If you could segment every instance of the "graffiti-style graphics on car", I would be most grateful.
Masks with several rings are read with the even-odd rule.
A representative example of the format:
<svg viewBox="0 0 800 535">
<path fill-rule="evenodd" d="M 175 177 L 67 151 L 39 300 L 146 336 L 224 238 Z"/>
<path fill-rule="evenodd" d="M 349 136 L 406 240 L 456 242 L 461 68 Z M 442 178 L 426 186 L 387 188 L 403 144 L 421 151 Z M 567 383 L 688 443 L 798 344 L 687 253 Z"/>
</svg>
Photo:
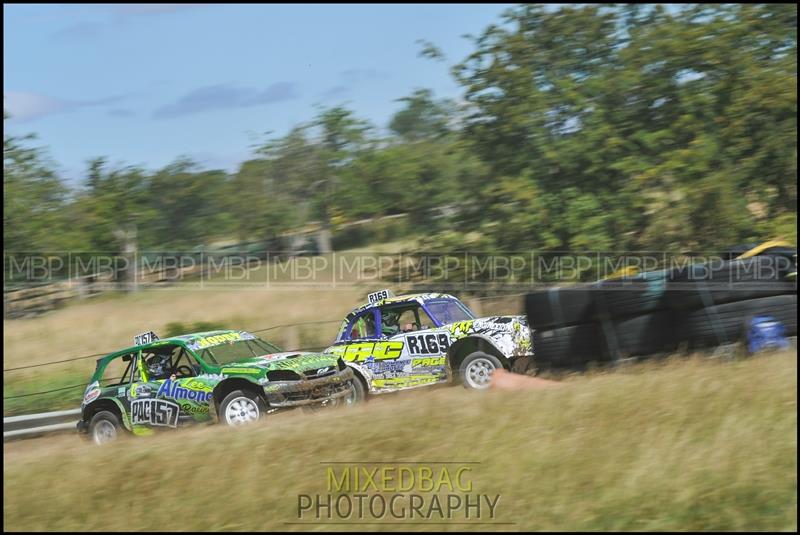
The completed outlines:
<svg viewBox="0 0 800 535">
<path fill-rule="evenodd" d="M 335 342 L 326 351 L 339 356 L 363 378 L 371 394 L 445 382 L 457 373 L 466 371 L 485 378 L 480 369 L 460 369 L 461 363 L 472 354 L 472 360 L 481 360 L 475 354 L 489 355 L 479 362 L 488 371 L 500 366 L 510 368 L 518 358 L 533 356 L 531 334 L 525 316 L 496 316 L 477 318 L 461 301 L 449 294 L 430 293 L 395 296 L 387 289 L 369 294 L 367 303 L 355 308 L 343 321 Z"/>
<path fill-rule="evenodd" d="M 223 330 L 190 334 L 160 339 L 151 331 L 135 338 L 137 345 L 111 354 L 98 360 L 96 369 L 84 394 L 79 430 L 90 433 L 96 441 L 117 425 L 135 434 L 147 434 L 155 430 L 182 427 L 191 423 L 225 421 L 232 426 L 236 416 L 246 415 L 255 406 L 266 412 L 306 405 L 326 405 L 347 395 L 352 385 L 353 373 L 339 357 L 330 354 L 299 352 L 286 352 L 250 333 L 242 331 Z M 226 406 L 225 399 L 233 393 L 240 400 L 227 415 L 219 414 Z M 98 415 L 107 421 L 99 432 L 93 423 Z"/>
</svg>

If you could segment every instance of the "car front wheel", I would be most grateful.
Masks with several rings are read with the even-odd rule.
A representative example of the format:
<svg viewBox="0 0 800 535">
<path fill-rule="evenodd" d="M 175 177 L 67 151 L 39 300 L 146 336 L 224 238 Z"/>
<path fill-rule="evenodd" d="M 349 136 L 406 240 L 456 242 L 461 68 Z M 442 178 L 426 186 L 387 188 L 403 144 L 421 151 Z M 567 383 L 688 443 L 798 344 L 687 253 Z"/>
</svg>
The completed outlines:
<svg viewBox="0 0 800 535">
<path fill-rule="evenodd" d="M 352 380 L 352 384 L 351 389 L 347 396 L 343 398 L 345 405 L 353 405 L 365 401 L 367 394 L 366 386 L 364 384 L 358 377 L 354 376 Z"/>
<path fill-rule="evenodd" d="M 89 429 L 89 435 L 92 441 L 97 445 L 102 445 L 117 441 L 121 432 L 121 427 L 119 419 L 113 412 L 107 411 L 100 411 L 93 416 L 90 422 Z"/>
<path fill-rule="evenodd" d="M 260 419 L 264 411 L 264 406 L 262 400 L 254 393 L 238 390 L 228 394 L 221 403 L 220 410 L 221 420 L 230 426 L 238 426 L 255 422 Z"/>
<path fill-rule="evenodd" d="M 490 386 L 491 376 L 494 370 L 502 368 L 502 364 L 498 358 L 483 352 L 478 351 L 470 354 L 462 361 L 459 367 L 459 371 L 462 382 L 465 387 L 471 389 L 482 390 L 486 389 Z"/>
</svg>

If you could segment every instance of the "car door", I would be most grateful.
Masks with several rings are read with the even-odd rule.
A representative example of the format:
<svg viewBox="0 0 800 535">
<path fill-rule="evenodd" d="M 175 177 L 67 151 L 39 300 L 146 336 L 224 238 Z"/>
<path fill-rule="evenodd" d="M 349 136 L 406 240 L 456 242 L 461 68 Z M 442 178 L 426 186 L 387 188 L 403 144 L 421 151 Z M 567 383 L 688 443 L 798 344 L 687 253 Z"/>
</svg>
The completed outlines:
<svg viewBox="0 0 800 535">
<path fill-rule="evenodd" d="M 147 429 L 163 429 L 174 428 L 178 426 L 180 411 L 179 405 L 172 400 L 158 399 L 157 394 L 164 380 L 156 377 L 149 377 L 146 367 L 146 359 L 153 354 L 147 349 L 143 349 L 136 354 L 133 366 L 132 379 L 127 394 L 127 400 L 129 407 L 130 422 L 134 432 L 140 432 Z"/>
<path fill-rule="evenodd" d="M 129 392 L 131 424 L 156 429 L 173 428 L 199 421 L 210 420 L 209 406 L 215 381 L 196 377 L 199 366 L 186 349 L 179 345 L 161 345 L 143 349 L 137 357 L 137 364 Z"/>
<path fill-rule="evenodd" d="M 394 377 L 398 373 L 397 360 L 402 354 L 402 341 L 389 341 L 387 336 L 381 334 L 379 328 L 379 310 L 375 307 L 370 307 L 351 318 L 343 328 L 335 345 L 326 350 L 342 357 L 346 362 L 368 380 L 372 390 L 382 390 L 386 380 Z"/>
<path fill-rule="evenodd" d="M 384 305 L 380 310 L 380 330 L 387 343 L 403 348 L 400 353 L 388 367 L 393 369 L 379 382 L 382 388 L 408 388 L 447 380 L 445 359 L 449 343 L 449 338 L 446 333 L 441 331 L 418 303 L 406 303 L 402 305 Z"/>
</svg>

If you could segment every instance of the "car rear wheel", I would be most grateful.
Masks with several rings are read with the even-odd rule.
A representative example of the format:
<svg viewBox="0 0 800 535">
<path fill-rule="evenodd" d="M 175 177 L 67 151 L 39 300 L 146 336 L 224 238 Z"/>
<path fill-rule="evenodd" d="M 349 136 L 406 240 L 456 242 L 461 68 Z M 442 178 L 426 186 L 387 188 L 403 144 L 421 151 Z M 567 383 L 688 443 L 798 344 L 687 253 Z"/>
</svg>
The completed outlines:
<svg viewBox="0 0 800 535">
<path fill-rule="evenodd" d="M 121 432 L 121 427 L 119 419 L 113 412 L 107 411 L 100 411 L 92 417 L 89 427 L 89 435 L 92 441 L 97 445 L 103 445 L 113 442 L 118 439 Z"/>
<path fill-rule="evenodd" d="M 236 390 L 227 395 L 224 399 L 220 407 L 221 420 L 230 426 L 238 426 L 255 422 L 259 420 L 264 411 L 264 406 L 262 400 L 254 393 L 238 390 Z"/>
<path fill-rule="evenodd" d="M 459 371 L 464 387 L 472 389 L 481 390 L 486 389 L 490 386 L 491 376 L 494 370 L 502 368 L 502 364 L 498 358 L 483 352 L 478 351 L 470 354 L 462 361 L 459 367 Z"/>
</svg>

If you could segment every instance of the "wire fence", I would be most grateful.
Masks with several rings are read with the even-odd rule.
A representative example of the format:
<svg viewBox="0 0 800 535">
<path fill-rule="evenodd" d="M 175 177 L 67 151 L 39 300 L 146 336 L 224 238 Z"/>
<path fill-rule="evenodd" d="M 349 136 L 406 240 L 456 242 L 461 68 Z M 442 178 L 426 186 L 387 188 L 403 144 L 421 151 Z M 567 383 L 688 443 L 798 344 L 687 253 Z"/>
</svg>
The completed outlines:
<svg viewBox="0 0 800 535">
<path fill-rule="evenodd" d="M 113 352 L 108 350 L 108 352 L 98 353 L 70 358 L 66 359 L 10 368 L 3 369 L 4 373 L 9 372 L 53 365 L 81 360 L 96 357 L 104 356 Z M 338 323 L 342 320 L 324 320 L 322 321 L 306 322 L 300 323 L 277 325 L 261 329 L 252 330 L 248 330 L 248 332 L 255 333 L 265 332 L 280 328 L 285 328 L 316 324 Z M 304 349 L 292 349 L 291 351 L 298 351 Z"/>
<path fill-rule="evenodd" d="M 106 352 L 74 357 L 60 360 L 3 369 L 3 373 L 67 363 L 91 358 L 104 356 L 112 353 L 113 351 Z M 256 333 L 261 333 L 283 328 L 299 327 L 309 325 L 321 325 L 326 324 L 341 323 L 341 319 L 334 320 L 324 320 L 275 325 L 258 329 L 251 329 L 247 332 Z M 77 384 L 44 391 L 32 392 L 3 397 L 3 401 L 8 400 L 41 395 L 80 388 L 85 388 L 87 384 Z M 508 295 L 481 297 L 471 299 L 477 301 L 504 298 L 523 296 L 526 293 L 517 293 Z M 305 347 L 285 350 L 288 352 L 297 351 L 318 351 L 324 349 L 330 345 L 325 346 Z"/>
</svg>

